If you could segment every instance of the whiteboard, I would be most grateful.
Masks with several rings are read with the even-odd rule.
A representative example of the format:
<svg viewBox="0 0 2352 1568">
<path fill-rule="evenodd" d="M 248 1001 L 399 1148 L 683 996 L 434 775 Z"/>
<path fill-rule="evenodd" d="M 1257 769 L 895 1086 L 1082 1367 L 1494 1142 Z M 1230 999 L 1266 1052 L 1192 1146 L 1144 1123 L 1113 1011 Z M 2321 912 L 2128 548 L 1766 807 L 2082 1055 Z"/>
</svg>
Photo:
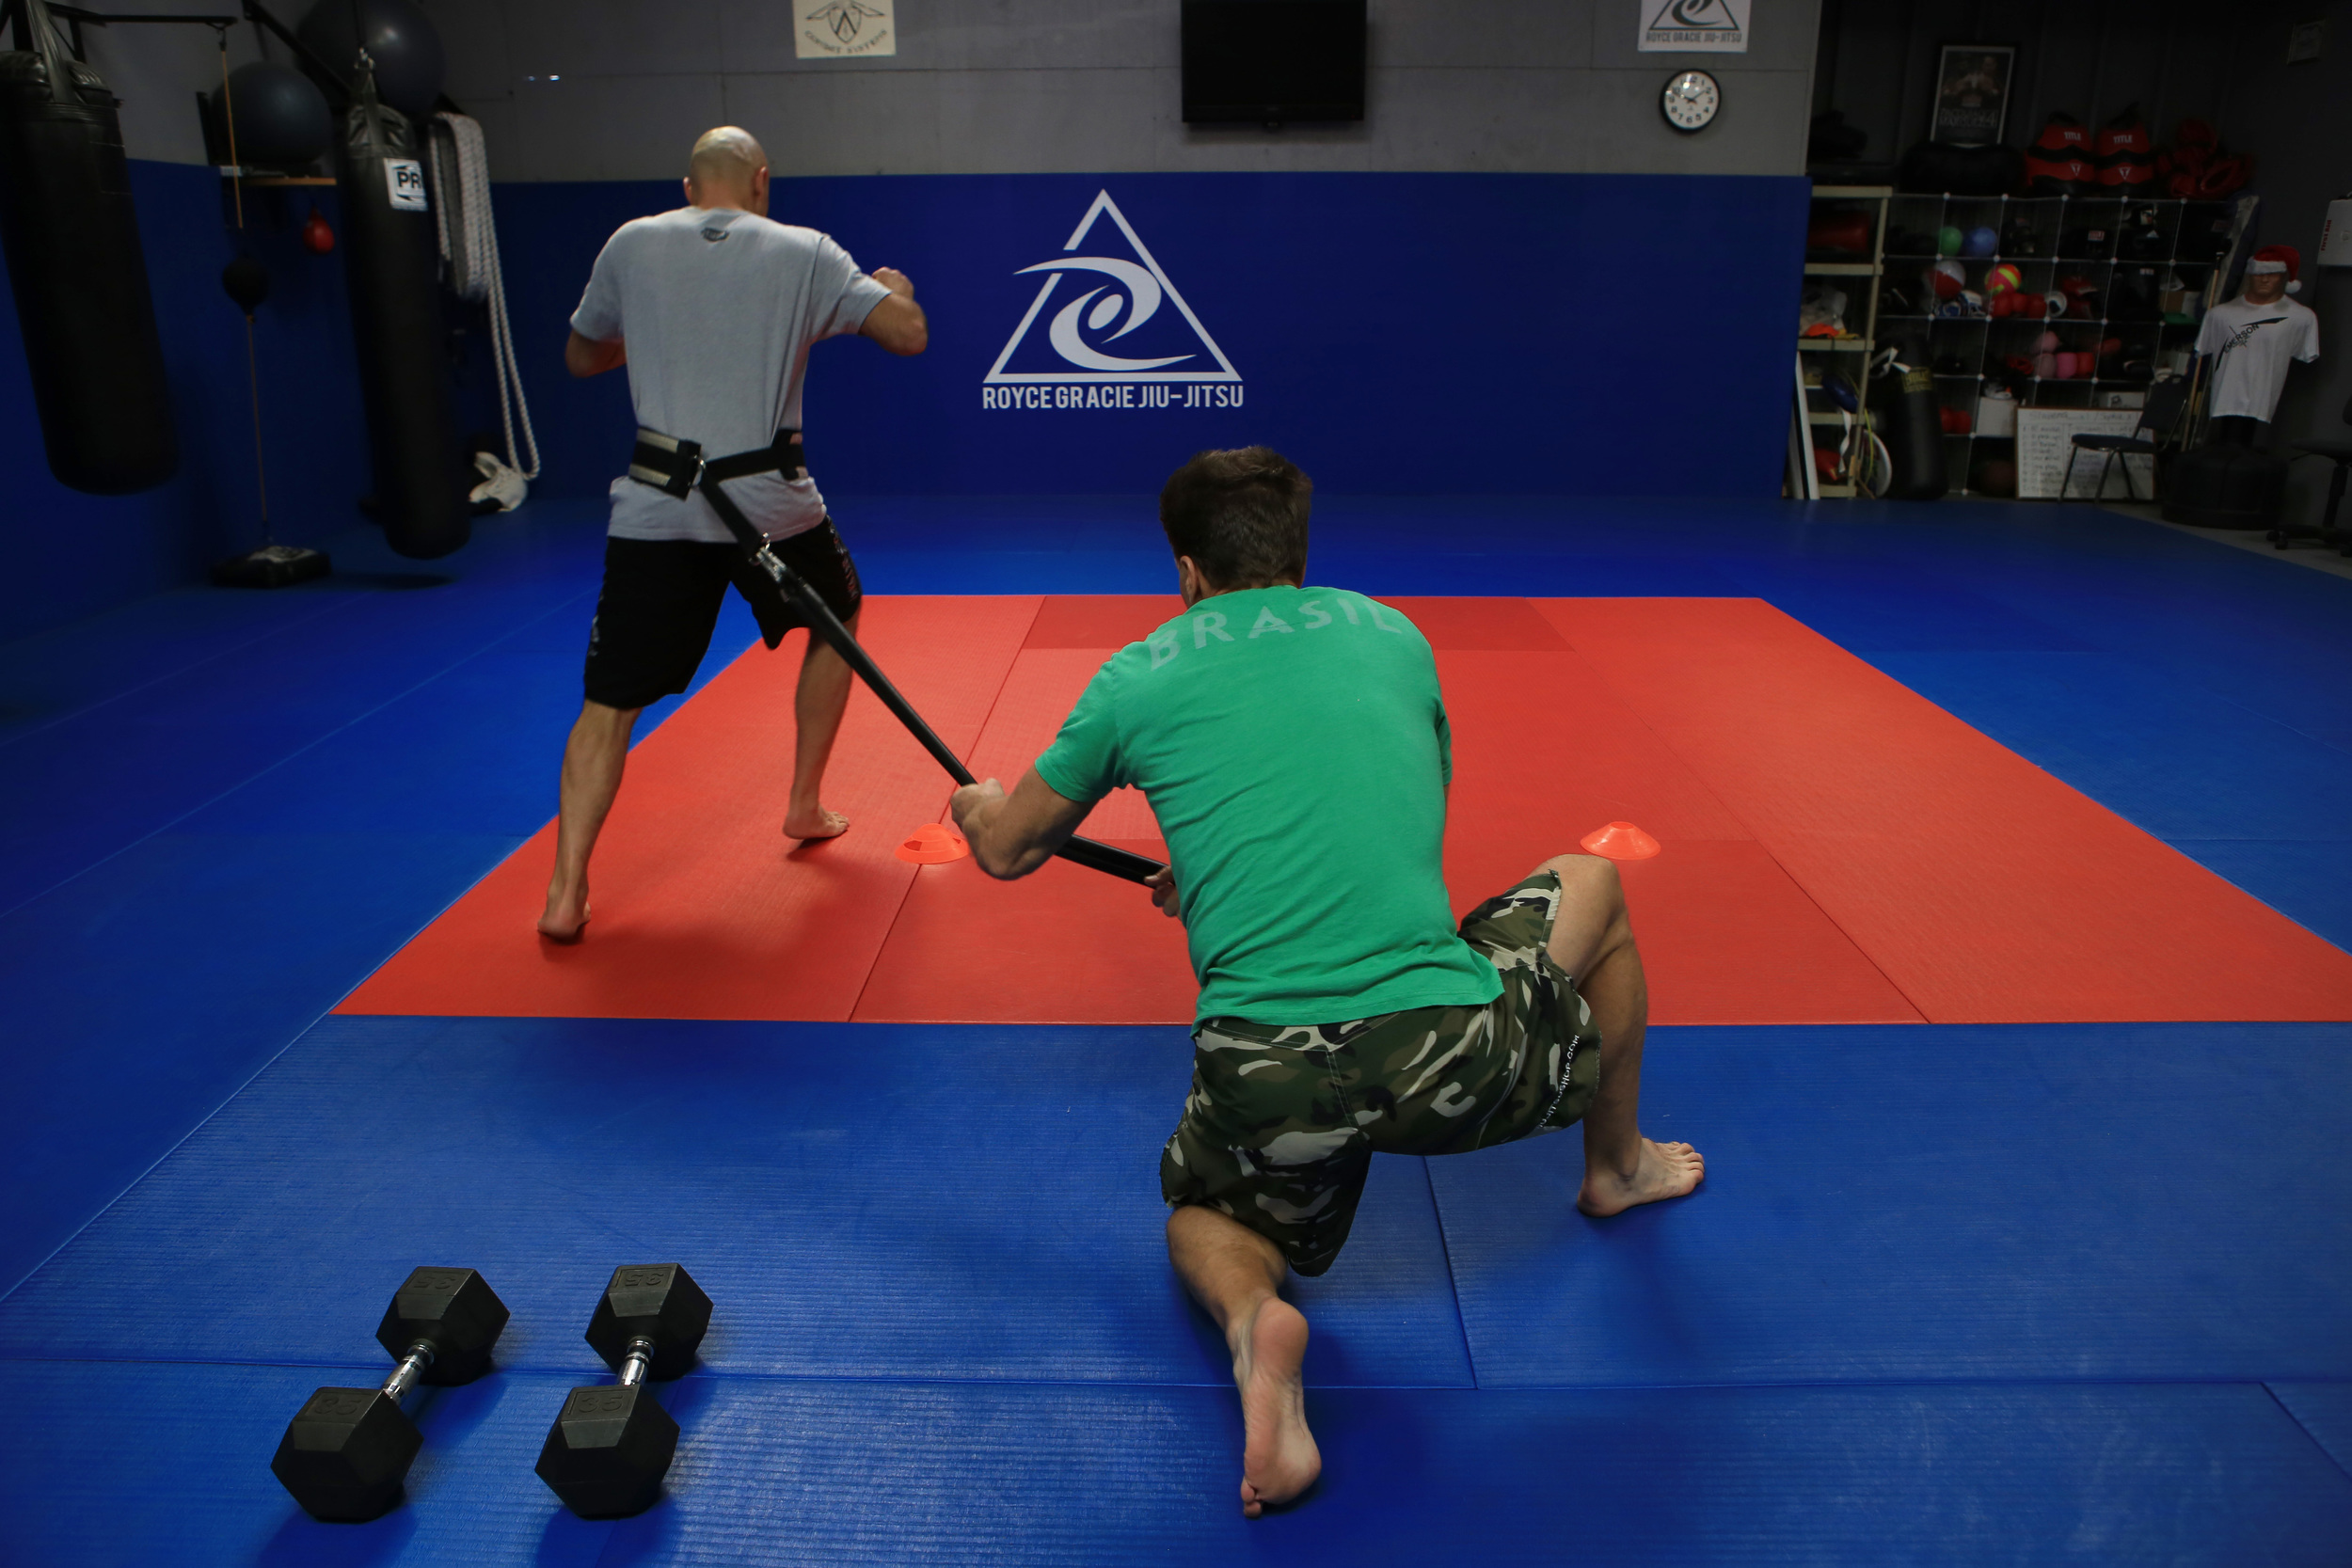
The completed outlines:
<svg viewBox="0 0 2352 1568">
<path fill-rule="evenodd" d="M 2063 498 L 2058 493 L 2073 450 L 2072 437 L 2076 434 L 2130 436 L 2137 426 L 2142 411 L 2135 409 L 2019 409 L 2017 416 L 2017 495 L 2022 499 L 2092 499 L 2102 473 L 2108 466 L 2107 454 L 2085 451 L 2074 461 L 2074 480 Z M 2153 495 L 2153 459 L 2146 454 L 2125 454 L 2107 478 L 2106 499 L 2123 500 L 2127 467 L 2136 497 L 2143 500 Z"/>
</svg>

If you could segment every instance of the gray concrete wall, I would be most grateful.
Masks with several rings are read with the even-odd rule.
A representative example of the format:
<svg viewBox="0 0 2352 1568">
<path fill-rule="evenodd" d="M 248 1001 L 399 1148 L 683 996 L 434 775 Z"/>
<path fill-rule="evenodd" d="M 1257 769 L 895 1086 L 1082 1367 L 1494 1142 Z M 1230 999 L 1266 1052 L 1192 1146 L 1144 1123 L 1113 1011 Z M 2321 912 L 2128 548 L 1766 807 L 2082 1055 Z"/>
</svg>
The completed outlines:
<svg viewBox="0 0 2352 1568">
<path fill-rule="evenodd" d="M 898 0 L 900 53 L 883 59 L 804 61 L 794 59 L 789 0 L 425 0 L 451 56 L 448 93 L 485 123 L 497 179 L 545 181 L 663 178 L 679 172 L 691 137 L 713 123 L 739 122 L 762 137 L 780 171 L 797 175 L 1268 170 L 1800 174 L 1820 0 L 1756 0 L 1747 55 L 1640 55 L 1634 46 L 1644 0 L 1371 0 L 1369 118 L 1358 127 L 1191 131 L 1180 121 L 1179 0 Z M 121 29 L 101 42 L 92 55 L 126 103 L 126 138 L 134 156 L 201 162 L 189 93 L 218 78 L 211 34 L 202 28 Z M 1655 101 L 1668 74 L 1681 63 L 1705 66 L 1724 83 L 1724 109 L 1708 131 L 1686 137 L 1664 125 Z M 182 11 L 205 11 L 211 0 L 148 0 Z M 251 28 L 240 28 L 236 58 L 251 57 Z"/>
</svg>

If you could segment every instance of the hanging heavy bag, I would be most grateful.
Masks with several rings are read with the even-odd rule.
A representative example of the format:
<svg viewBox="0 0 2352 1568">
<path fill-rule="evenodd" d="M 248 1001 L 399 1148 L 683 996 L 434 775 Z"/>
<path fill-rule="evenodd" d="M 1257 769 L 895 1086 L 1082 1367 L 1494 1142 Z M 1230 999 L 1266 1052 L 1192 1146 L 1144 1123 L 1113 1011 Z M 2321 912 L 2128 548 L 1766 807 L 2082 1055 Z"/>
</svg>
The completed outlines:
<svg viewBox="0 0 2352 1568">
<path fill-rule="evenodd" d="M 24 0 L 32 49 L 0 54 L 0 230 L 50 469 L 61 484 L 93 494 L 124 494 L 157 486 L 175 472 L 178 455 L 166 377 L 115 100 L 99 76 L 72 58 L 41 0 Z"/>
<path fill-rule="evenodd" d="M 1884 499 L 1921 500 L 1942 498 L 1948 489 L 1945 450 L 1943 411 L 1938 404 L 1931 372 L 1892 361 L 1873 378 L 1872 388 L 1875 417 L 1892 464 L 1892 479 L 1882 494 Z"/>
<path fill-rule="evenodd" d="M 437 242 L 416 132 L 405 116 L 378 103 L 372 71 L 363 60 L 354 79 L 354 99 L 337 151 L 350 308 L 373 458 L 379 518 L 391 549 L 414 560 L 441 557 L 467 544 L 472 525 L 462 462 L 453 436 L 443 321 L 437 277 Z"/>
</svg>

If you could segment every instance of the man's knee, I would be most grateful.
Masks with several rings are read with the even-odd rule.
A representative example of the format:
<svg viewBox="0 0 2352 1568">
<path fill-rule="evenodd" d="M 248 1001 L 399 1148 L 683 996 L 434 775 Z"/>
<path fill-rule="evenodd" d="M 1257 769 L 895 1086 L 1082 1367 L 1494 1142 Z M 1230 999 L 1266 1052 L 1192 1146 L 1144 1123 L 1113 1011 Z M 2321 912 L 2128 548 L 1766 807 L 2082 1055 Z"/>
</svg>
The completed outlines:
<svg viewBox="0 0 2352 1568">
<path fill-rule="evenodd" d="M 595 729 L 628 731 L 642 711 L 642 707 L 618 707 L 591 698 L 584 700 L 580 722 Z"/>
<path fill-rule="evenodd" d="M 1595 911 L 1606 919 L 1613 919 L 1625 910 L 1622 884 L 1614 863 L 1602 857 L 1580 853 L 1571 853 L 1552 858 L 1537 869 L 1554 872 L 1562 885 L 1562 909 Z"/>
</svg>

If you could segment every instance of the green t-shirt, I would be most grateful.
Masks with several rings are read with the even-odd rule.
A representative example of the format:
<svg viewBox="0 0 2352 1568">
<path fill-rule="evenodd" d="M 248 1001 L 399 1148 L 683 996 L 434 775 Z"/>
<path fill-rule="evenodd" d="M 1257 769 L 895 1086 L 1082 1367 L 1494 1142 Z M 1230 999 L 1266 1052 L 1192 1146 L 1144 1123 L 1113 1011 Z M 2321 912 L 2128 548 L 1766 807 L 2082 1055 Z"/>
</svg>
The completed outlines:
<svg viewBox="0 0 2352 1568">
<path fill-rule="evenodd" d="M 1424 1006 L 1483 1005 L 1501 993 L 1495 969 L 1456 936 L 1440 868 L 1451 740 L 1429 643 L 1399 612 L 1343 590 L 1275 586 L 1210 597 L 1105 661 L 1036 768 L 1046 784 L 1068 800 L 1089 804 L 1125 784 L 1145 793 L 1170 847 L 1200 993 L 1196 1016 L 1293 1024 L 1343 1022 Z"/>
</svg>

